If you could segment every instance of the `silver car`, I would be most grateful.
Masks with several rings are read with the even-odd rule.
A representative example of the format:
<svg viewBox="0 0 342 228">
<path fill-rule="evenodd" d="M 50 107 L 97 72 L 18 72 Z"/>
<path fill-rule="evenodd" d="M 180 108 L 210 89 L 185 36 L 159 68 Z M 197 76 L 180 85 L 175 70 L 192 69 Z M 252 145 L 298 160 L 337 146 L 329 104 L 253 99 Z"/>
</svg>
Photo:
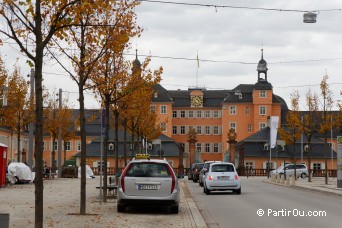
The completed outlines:
<svg viewBox="0 0 342 228">
<path fill-rule="evenodd" d="M 178 179 L 169 163 L 166 160 L 148 159 L 140 159 L 136 160 L 134 159 L 127 165 L 123 171 L 118 184 L 117 207 L 117 212 L 125 212 L 127 206 L 141 205 L 150 206 L 170 206 L 171 213 L 177 214 L 179 210 L 180 192 L 180 187 L 178 183 Z"/>
<path fill-rule="evenodd" d="M 210 164 L 211 164 L 215 162 L 221 162 L 219 161 L 207 161 L 205 162 L 204 163 L 203 168 L 200 170 L 199 175 L 199 184 L 202 188 L 203 186 L 203 184 L 206 177 L 206 174 L 209 168 Z"/>
<path fill-rule="evenodd" d="M 234 164 L 226 162 L 217 162 L 211 164 L 205 176 L 204 187 L 204 191 L 208 196 L 212 191 L 216 191 L 231 190 L 237 194 L 241 194 L 241 184 L 240 179 L 236 171 Z"/>
</svg>

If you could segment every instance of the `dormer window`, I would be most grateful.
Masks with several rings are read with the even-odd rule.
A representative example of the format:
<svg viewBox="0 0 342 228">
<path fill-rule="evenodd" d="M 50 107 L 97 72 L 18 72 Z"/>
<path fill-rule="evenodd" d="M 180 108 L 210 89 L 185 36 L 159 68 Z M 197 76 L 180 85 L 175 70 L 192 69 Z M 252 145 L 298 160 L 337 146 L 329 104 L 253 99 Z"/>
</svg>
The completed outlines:
<svg viewBox="0 0 342 228">
<path fill-rule="evenodd" d="M 266 98 L 266 91 L 265 90 L 261 90 L 259 93 L 259 97 L 262 98 Z"/>
<path fill-rule="evenodd" d="M 158 92 L 154 92 L 154 98 L 158 98 Z"/>
</svg>

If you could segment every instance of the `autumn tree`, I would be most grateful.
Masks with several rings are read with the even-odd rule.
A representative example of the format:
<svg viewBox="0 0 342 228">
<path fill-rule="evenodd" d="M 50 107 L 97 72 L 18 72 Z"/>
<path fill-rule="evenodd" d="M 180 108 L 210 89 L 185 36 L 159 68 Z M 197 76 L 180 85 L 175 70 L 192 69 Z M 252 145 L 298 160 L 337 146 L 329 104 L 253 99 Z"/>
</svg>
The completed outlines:
<svg viewBox="0 0 342 228">
<path fill-rule="evenodd" d="M 328 77 L 327 73 L 326 73 L 323 78 L 323 79 L 320 84 L 321 94 L 321 105 L 320 120 L 320 124 L 319 131 L 324 137 L 324 148 L 325 170 L 325 184 L 328 184 L 328 172 L 327 165 L 328 157 L 327 159 L 328 143 L 328 134 L 332 128 L 333 128 L 336 123 L 333 119 L 332 109 L 334 105 L 333 96 L 332 92 L 330 89 L 328 82 L 327 82 L 329 77 Z"/>
<path fill-rule="evenodd" d="M 89 5 L 88 1 L 74 0 L 40 0 L 32 1 L 10 0 L 3 0 L 0 4 L 0 16 L 4 26 L 0 28 L 0 34 L 14 41 L 19 47 L 21 52 L 30 59 L 29 64 L 35 68 L 35 155 L 35 166 L 36 170 L 43 170 L 43 150 L 42 146 L 43 138 L 43 100 L 42 73 L 44 58 L 44 53 L 52 38 L 57 35 L 60 37 L 64 37 L 63 29 L 72 23 L 75 18 L 78 18 L 74 15 L 83 10 L 82 5 Z M 42 172 L 36 172 L 35 183 L 35 228 L 43 227 L 43 176 Z"/>
<path fill-rule="evenodd" d="M 21 160 L 21 149 L 20 147 L 21 135 L 24 128 L 30 121 L 30 114 L 27 109 L 28 109 L 28 102 L 29 104 L 28 95 L 28 87 L 26 81 L 21 76 L 20 78 L 19 70 L 17 65 L 15 65 L 13 73 L 9 76 L 7 85 L 8 89 L 7 94 L 7 105 L 1 109 L 2 115 L 3 125 L 9 128 L 13 133 L 17 133 L 17 161 L 20 162 Z"/>
<path fill-rule="evenodd" d="M 285 142 L 288 146 L 292 144 L 293 148 L 293 161 L 295 165 L 296 163 L 296 142 L 300 139 L 302 132 L 301 115 L 299 109 L 299 99 L 300 97 L 298 91 L 296 91 L 291 94 L 291 110 L 287 113 L 286 118 L 286 122 L 287 122 L 286 126 L 283 127 L 277 130 L 280 136 Z M 296 172 L 296 168 L 293 176 L 297 177 Z"/>
<path fill-rule="evenodd" d="M 307 140 L 308 144 L 307 150 L 308 154 L 308 174 L 309 172 L 308 182 L 311 182 L 311 155 L 312 149 L 311 145 L 312 139 L 315 133 L 318 131 L 320 119 L 319 118 L 319 108 L 318 95 L 313 93 L 309 90 L 306 95 L 306 105 L 308 110 L 305 115 L 304 113 L 302 125 L 303 129 L 303 133 Z"/>
<path fill-rule="evenodd" d="M 6 82 L 8 77 L 8 73 L 3 60 L 0 54 L 0 106 L 1 108 L 5 105 L 7 105 L 7 87 Z M 0 116 L 1 118 L 1 114 Z M 0 111 L 1 113 L 1 110 Z"/>
</svg>

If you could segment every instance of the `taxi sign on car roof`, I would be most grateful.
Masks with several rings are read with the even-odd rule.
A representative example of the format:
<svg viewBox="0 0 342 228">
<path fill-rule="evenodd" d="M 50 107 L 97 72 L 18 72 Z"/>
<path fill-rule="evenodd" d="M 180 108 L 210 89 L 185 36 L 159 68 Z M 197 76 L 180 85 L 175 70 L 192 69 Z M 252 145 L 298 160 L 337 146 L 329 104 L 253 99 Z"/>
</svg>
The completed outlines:
<svg viewBox="0 0 342 228">
<path fill-rule="evenodd" d="M 150 155 L 148 154 L 136 154 L 135 157 L 135 159 L 148 159 L 149 160 L 150 159 Z"/>
</svg>

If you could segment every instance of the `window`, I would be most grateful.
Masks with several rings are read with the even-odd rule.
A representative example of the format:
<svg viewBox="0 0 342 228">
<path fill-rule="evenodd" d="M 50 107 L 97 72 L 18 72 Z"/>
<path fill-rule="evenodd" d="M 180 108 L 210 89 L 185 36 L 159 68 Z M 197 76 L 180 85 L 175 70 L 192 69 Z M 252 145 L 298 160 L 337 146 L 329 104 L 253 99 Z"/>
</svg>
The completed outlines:
<svg viewBox="0 0 342 228">
<path fill-rule="evenodd" d="M 43 150 L 46 151 L 47 149 L 47 145 L 48 143 L 47 142 L 43 142 Z"/>
<path fill-rule="evenodd" d="M 161 130 L 162 132 L 166 132 L 166 124 L 167 123 L 163 122 L 160 124 Z"/>
<path fill-rule="evenodd" d="M 208 135 L 210 134 L 210 126 L 205 126 L 205 134 Z"/>
<path fill-rule="evenodd" d="M 68 142 L 64 142 L 65 150 L 67 151 L 71 151 L 72 150 L 71 143 L 69 140 Z"/>
<path fill-rule="evenodd" d="M 261 90 L 259 93 L 259 97 L 262 98 L 266 98 L 266 91 L 265 90 Z"/>
<path fill-rule="evenodd" d="M 219 118 L 219 111 L 218 110 L 214 110 L 213 113 L 213 117 L 215 118 Z"/>
<path fill-rule="evenodd" d="M 258 130 L 260 130 L 266 127 L 266 123 L 260 123 L 259 126 L 260 129 Z"/>
<path fill-rule="evenodd" d="M 180 133 L 184 135 L 185 133 L 185 126 L 181 126 L 181 131 L 180 129 L 181 132 Z"/>
<path fill-rule="evenodd" d="M 218 135 L 219 133 L 219 126 L 213 126 L 213 133 L 214 135 Z"/>
<path fill-rule="evenodd" d="M 185 111 L 181 111 L 180 115 L 182 115 L 179 117 L 184 118 L 186 117 L 186 115 Z"/>
<path fill-rule="evenodd" d="M 153 114 L 156 110 L 156 106 L 152 105 L 150 106 L 150 110 Z"/>
<path fill-rule="evenodd" d="M 250 115 L 250 111 L 249 107 L 246 107 L 245 112 L 246 115 Z"/>
<path fill-rule="evenodd" d="M 272 166 L 274 166 L 273 162 L 268 163 L 270 162 L 266 162 L 266 169 L 274 169 L 274 167 Z"/>
<path fill-rule="evenodd" d="M 219 144 L 218 143 L 214 143 L 213 147 L 214 151 L 212 152 L 218 153 L 219 151 Z"/>
<path fill-rule="evenodd" d="M 250 170 L 253 169 L 253 162 L 245 162 L 245 168 L 246 170 Z"/>
<path fill-rule="evenodd" d="M 193 118 L 194 116 L 194 115 L 193 111 L 188 111 L 188 116 L 189 118 Z"/>
<path fill-rule="evenodd" d="M 229 106 L 230 108 L 229 107 L 230 111 L 230 115 L 236 115 L 236 106 Z"/>
<path fill-rule="evenodd" d="M 264 106 L 259 106 L 259 115 L 266 115 L 266 107 Z"/>
<path fill-rule="evenodd" d="M 177 134 L 177 126 L 173 126 L 173 130 L 172 128 L 173 131 L 173 134 Z"/>
<path fill-rule="evenodd" d="M 177 111 L 173 111 L 173 118 L 177 118 Z"/>
<path fill-rule="evenodd" d="M 201 153 L 202 151 L 202 144 L 201 143 L 197 143 L 196 146 L 196 152 Z"/>
<path fill-rule="evenodd" d="M 248 124 L 247 128 L 249 129 L 247 129 L 249 134 L 250 133 L 252 132 L 252 125 L 250 124 Z"/>
<path fill-rule="evenodd" d="M 202 118 L 202 111 L 197 111 L 197 118 Z"/>
<path fill-rule="evenodd" d="M 210 152 L 210 143 L 205 143 L 205 152 L 208 153 Z"/>
<path fill-rule="evenodd" d="M 321 163 L 313 163 L 313 169 L 316 170 L 320 170 L 321 168 Z"/>
<path fill-rule="evenodd" d="M 201 126 L 197 126 L 196 129 L 196 133 L 198 134 L 202 134 L 202 127 Z"/>
<path fill-rule="evenodd" d="M 205 118 L 210 118 L 211 117 L 210 112 L 211 111 L 207 110 L 205 112 Z"/>
<path fill-rule="evenodd" d="M 81 141 L 77 141 L 76 143 L 77 151 L 81 151 Z"/>
<path fill-rule="evenodd" d="M 163 105 L 161 107 L 161 114 L 166 114 L 167 112 L 167 106 Z"/>
<path fill-rule="evenodd" d="M 234 122 L 230 122 L 229 125 L 229 129 L 233 128 L 236 132 L 237 129 L 236 128 L 236 123 Z"/>
</svg>

